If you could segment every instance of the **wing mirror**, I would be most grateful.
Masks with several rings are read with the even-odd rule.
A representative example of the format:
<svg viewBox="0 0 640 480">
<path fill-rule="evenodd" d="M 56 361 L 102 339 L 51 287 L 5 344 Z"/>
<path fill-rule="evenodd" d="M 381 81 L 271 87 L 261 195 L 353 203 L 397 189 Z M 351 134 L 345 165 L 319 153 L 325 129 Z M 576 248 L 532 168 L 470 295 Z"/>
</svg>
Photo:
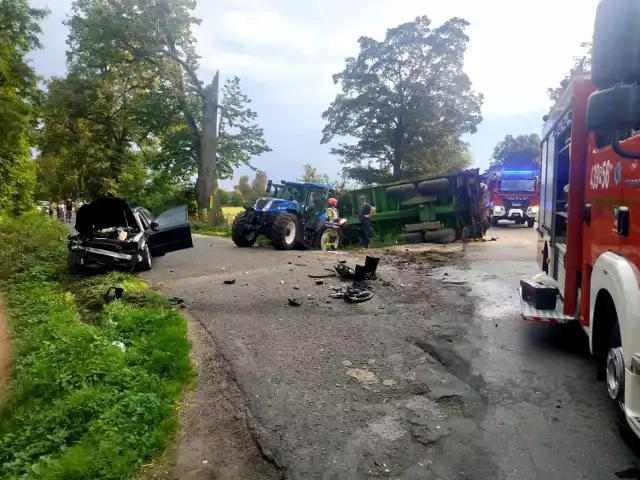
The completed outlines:
<svg viewBox="0 0 640 480">
<path fill-rule="evenodd" d="M 640 124 L 640 45 L 640 30 L 636 27 L 640 21 L 640 4 L 635 0 L 601 0 L 597 10 L 593 39 L 592 67 L 591 78 L 598 91 L 590 96 L 587 108 L 587 128 L 593 132 L 611 136 L 613 150 L 622 157 L 631 158 L 640 158 L 640 154 L 623 150 L 620 144 L 622 136 Z"/>
<path fill-rule="evenodd" d="M 150 224 L 150 228 L 155 231 L 156 230 L 160 227 L 159 223 L 155 221 Z"/>
</svg>

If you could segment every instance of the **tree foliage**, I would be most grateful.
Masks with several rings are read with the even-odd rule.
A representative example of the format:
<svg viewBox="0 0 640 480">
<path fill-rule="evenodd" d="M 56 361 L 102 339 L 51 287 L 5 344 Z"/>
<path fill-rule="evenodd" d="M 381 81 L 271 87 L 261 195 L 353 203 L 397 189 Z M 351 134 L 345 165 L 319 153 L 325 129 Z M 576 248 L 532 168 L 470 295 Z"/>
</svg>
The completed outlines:
<svg viewBox="0 0 640 480">
<path fill-rule="evenodd" d="M 240 177 L 237 185 L 235 185 L 234 190 L 229 199 L 230 204 L 235 205 L 237 203 L 242 204 L 245 202 L 253 202 L 258 198 L 265 194 L 268 178 L 266 172 L 257 169 L 254 179 L 250 181 L 250 177 L 246 175 Z M 233 199 L 237 199 L 232 203 L 231 203 Z"/>
<path fill-rule="evenodd" d="M 318 173 L 317 169 L 310 164 L 303 164 L 303 175 L 297 180 L 300 182 L 320 183 L 323 184 L 330 185 L 332 182 L 328 174 L 322 174 Z"/>
<path fill-rule="evenodd" d="M 38 38 L 41 32 L 39 22 L 48 14 L 46 10 L 31 8 L 26 0 L 0 0 L 0 210 L 11 210 L 17 214 L 32 206 L 35 192 L 36 166 L 31 160 L 30 149 L 37 120 L 37 110 L 42 96 L 37 84 L 38 78 L 29 63 L 27 56 L 30 50 L 42 48 Z"/>
<path fill-rule="evenodd" d="M 516 169 L 521 168 L 539 168 L 541 159 L 540 156 L 540 146 L 541 140 L 539 134 L 522 134 L 515 137 L 509 134 L 502 140 L 496 144 L 491 160 L 491 170 L 507 167 Z"/>
<path fill-rule="evenodd" d="M 225 82 L 219 101 L 217 73 L 210 85 L 205 85 L 196 74 L 199 67 L 192 27 L 200 22 L 192 15 L 195 0 L 74 0 L 72 15 L 67 22 L 70 29 L 67 55 L 69 74 L 65 79 L 54 79 L 50 87 L 52 94 L 47 104 L 42 150 L 45 161 L 76 173 L 75 188 L 79 193 L 90 197 L 117 192 L 122 173 L 136 166 L 137 153 L 141 152 L 146 158 L 151 184 L 159 178 L 171 179 L 186 186 L 193 175 L 197 175 L 197 197 L 201 209 L 209 208 L 210 198 L 218 196 L 217 179 L 231 176 L 235 167 L 250 163 L 251 157 L 269 151 L 262 130 L 255 122 L 257 114 L 248 107 L 250 100 L 240 89 L 237 76 Z M 220 202 L 217 198 L 211 220 L 221 217 Z M 57 135 L 63 140 L 56 145 L 53 140 Z"/>
<path fill-rule="evenodd" d="M 344 176 L 365 183 L 378 183 L 383 181 L 396 180 L 423 173 L 437 173 L 468 165 L 468 150 L 460 138 L 464 133 L 474 133 L 481 120 L 480 112 L 483 96 L 473 91 L 469 77 L 463 71 L 464 56 L 469 39 L 465 32 L 468 22 L 459 18 L 453 18 L 433 29 L 428 16 L 421 16 L 412 21 L 388 30 L 382 42 L 365 36 L 359 39 L 360 52 L 357 57 L 347 58 L 345 70 L 333 76 L 334 82 L 341 84 L 342 90 L 322 116 L 328 122 L 323 130 L 322 143 L 329 143 L 337 136 L 355 137 L 357 143 L 341 143 L 331 151 L 342 158 Z"/>
<path fill-rule="evenodd" d="M 592 44 L 591 40 L 580 44 L 581 53 L 573 58 L 573 64 L 569 71 L 560 82 L 558 86 L 554 88 L 548 88 L 547 93 L 554 106 L 570 84 L 572 78 L 578 75 L 589 73 L 591 68 Z"/>
</svg>

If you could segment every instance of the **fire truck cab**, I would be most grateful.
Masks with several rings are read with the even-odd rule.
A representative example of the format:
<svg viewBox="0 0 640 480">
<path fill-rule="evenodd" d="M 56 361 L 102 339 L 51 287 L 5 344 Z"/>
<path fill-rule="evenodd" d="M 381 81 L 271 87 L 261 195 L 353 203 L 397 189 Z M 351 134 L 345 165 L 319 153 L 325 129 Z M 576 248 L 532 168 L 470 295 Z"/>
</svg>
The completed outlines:
<svg viewBox="0 0 640 480">
<path fill-rule="evenodd" d="M 588 336 L 590 348 L 596 362 L 597 378 L 605 382 L 607 392 L 617 409 L 619 418 L 640 436 L 640 27 L 640 2 L 636 0 L 602 0 L 598 7 L 593 43 L 592 75 L 575 78 L 546 120 L 542 138 L 541 198 L 537 250 L 542 273 L 532 279 L 521 281 L 521 303 L 523 319 L 538 322 L 562 323 L 577 322 Z"/>
<path fill-rule="evenodd" d="M 490 173 L 487 180 L 490 192 L 491 226 L 497 226 L 501 220 L 515 221 L 518 225 L 526 223 L 530 229 L 534 226 L 538 214 L 539 204 L 539 185 L 537 172 L 530 170 L 504 170 Z"/>
</svg>

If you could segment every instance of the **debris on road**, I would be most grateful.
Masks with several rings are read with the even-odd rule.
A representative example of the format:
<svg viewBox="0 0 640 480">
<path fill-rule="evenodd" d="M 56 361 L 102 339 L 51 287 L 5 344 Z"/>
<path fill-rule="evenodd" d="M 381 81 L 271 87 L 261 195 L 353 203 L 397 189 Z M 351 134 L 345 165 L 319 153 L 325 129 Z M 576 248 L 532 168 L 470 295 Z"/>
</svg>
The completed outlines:
<svg viewBox="0 0 640 480">
<path fill-rule="evenodd" d="M 223 283 L 227 285 L 230 285 L 235 284 L 236 280 L 234 277 L 233 279 L 229 279 L 225 280 L 224 281 Z"/>
<path fill-rule="evenodd" d="M 323 285 L 324 283 L 324 281 L 322 280 L 317 280 L 315 283 L 315 285 Z"/>
<path fill-rule="evenodd" d="M 298 307 L 302 305 L 302 301 L 298 300 L 294 298 L 290 297 L 288 300 L 288 304 L 291 306 L 293 306 Z"/>
<path fill-rule="evenodd" d="M 358 303 L 366 301 L 370 299 L 374 296 L 374 290 L 367 284 L 363 282 L 355 282 L 352 286 L 343 285 L 336 287 L 332 287 L 332 293 L 330 293 L 330 297 L 335 298 L 340 298 L 350 303 Z"/>
<path fill-rule="evenodd" d="M 121 287 L 109 287 L 107 291 L 104 296 L 104 300 L 106 304 L 108 304 L 117 299 L 120 299 L 124 293 L 124 289 Z M 113 292 L 113 295 L 110 293 Z"/>
</svg>

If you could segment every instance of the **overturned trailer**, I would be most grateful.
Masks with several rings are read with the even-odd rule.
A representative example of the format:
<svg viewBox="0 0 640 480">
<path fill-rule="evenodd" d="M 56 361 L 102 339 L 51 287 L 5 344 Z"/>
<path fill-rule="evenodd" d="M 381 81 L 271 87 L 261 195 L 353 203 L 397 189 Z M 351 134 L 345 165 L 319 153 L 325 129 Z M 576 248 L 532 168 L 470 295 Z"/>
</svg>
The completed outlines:
<svg viewBox="0 0 640 480">
<path fill-rule="evenodd" d="M 368 203 L 375 207 L 375 212 L 370 218 L 375 234 L 380 238 L 387 240 L 393 238 L 402 243 L 418 243 L 422 242 L 445 243 L 457 240 L 481 239 L 488 228 L 488 218 L 486 206 L 483 197 L 483 188 L 478 168 L 438 176 L 430 177 L 400 183 L 365 187 L 344 192 L 339 197 L 339 207 L 341 216 L 348 218 L 347 224 L 351 227 L 359 225 L 360 196 L 364 196 Z"/>
</svg>

